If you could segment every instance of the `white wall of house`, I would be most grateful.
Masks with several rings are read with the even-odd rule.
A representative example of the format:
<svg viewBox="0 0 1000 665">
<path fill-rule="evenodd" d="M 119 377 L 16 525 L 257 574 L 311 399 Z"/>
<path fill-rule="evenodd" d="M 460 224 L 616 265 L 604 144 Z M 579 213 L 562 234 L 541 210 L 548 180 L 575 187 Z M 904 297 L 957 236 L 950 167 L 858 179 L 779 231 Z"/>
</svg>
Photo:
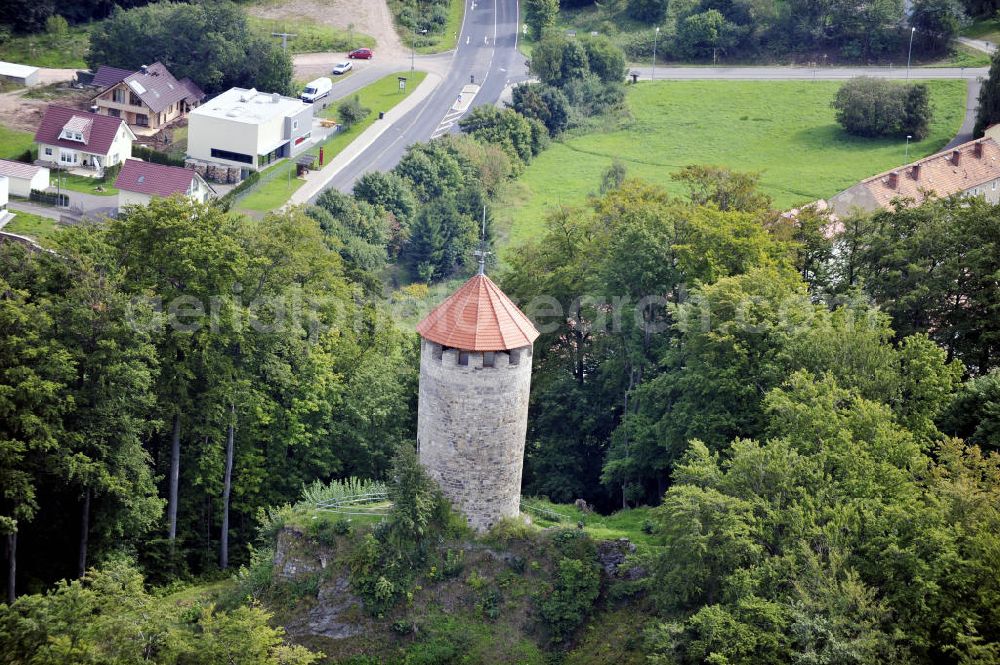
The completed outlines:
<svg viewBox="0 0 1000 665">
<path fill-rule="evenodd" d="M 9 180 L 9 194 L 25 198 L 28 198 L 32 189 L 43 191 L 49 187 L 50 169 L 42 167 L 30 179 L 13 176 L 7 176 Z"/>
<path fill-rule="evenodd" d="M 5 176 L 0 176 L 0 210 L 6 210 L 9 197 L 9 179 Z"/>
<path fill-rule="evenodd" d="M 267 130 L 262 129 L 262 125 L 219 118 L 193 112 L 188 115 L 188 157 L 199 161 L 212 162 L 256 170 L 259 146 L 263 143 L 259 138 L 259 132 L 270 136 L 273 132 L 269 125 L 274 124 L 280 134 L 283 118 L 276 118 L 274 123 L 267 123 Z M 251 156 L 250 163 L 213 155 L 212 149 Z"/>
<path fill-rule="evenodd" d="M 118 204 L 119 210 L 125 206 L 130 205 L 148 205 L 152 197 L 150 195 L 122 190 L 120 188 L 118 195 Z"/>
</svg>

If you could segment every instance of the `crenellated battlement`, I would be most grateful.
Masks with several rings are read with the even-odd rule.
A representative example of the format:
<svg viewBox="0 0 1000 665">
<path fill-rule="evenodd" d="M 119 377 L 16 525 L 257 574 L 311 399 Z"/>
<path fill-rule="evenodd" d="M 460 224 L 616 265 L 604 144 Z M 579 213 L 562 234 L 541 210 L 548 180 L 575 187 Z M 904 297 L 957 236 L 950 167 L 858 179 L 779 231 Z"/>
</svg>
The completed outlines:
<svg viewBox="0 0 1000 665">
<path fill-rule="evenodd" d="M 527 359 L 529 366 L 532 355 L 532 347 L 528 346 L 506 351 L 470 351 L 446 346 L 422 338 L 421 352 L 422 358 L 440 362 L 442 366 L 475 370 L 486 369 L 496 369 L 500 370 L 521 366 Z"/>
</svg>

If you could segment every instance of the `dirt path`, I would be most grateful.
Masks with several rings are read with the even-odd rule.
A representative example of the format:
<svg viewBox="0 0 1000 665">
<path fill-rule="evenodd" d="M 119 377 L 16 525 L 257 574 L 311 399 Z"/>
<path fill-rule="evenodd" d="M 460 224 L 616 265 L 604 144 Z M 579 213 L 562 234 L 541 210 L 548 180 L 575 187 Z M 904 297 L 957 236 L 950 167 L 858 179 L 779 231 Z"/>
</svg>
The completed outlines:
<svg viewBox="0 0 1000 665">
<path fill-rule="evenodd" d="M 385 0 L 277 0 L 268 4 L 247 6 L 247 11 L 252 15 L 267 19 L 304 19 L 346 30 L 353 25 L 354 30 L 375 37 L 377 58 L 395 58 L 407 55 L 407 51 L 402 44 L 394 28 L 392 17 Z"/>
</svg>

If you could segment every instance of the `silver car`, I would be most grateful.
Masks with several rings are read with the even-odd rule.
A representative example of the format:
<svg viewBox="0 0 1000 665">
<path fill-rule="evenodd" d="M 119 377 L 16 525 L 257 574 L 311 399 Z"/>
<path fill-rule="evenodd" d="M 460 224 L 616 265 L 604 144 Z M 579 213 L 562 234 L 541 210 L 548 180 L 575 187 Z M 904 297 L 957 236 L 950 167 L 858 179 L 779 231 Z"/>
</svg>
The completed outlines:
<svg viewBox="0 0 1000 665">
<path fill-rule="evenodd" d="M 353 64 L 349 61 L 344 61 L 336 64 L 331 72 L 336 75 L 342 75 L 353 69 Z"/>
</svg>

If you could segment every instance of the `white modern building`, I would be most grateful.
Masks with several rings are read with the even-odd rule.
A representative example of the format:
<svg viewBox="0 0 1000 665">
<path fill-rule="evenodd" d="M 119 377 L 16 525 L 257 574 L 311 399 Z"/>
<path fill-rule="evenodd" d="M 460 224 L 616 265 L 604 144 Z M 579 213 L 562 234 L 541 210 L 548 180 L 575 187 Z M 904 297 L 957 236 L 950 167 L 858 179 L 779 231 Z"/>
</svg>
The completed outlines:
<svg viewBox="0 0 1000 665">
<path fill-rule="evenodd" d="M 0 176 L 0 218 L 6 213 L 9 197 L 9 179 L 5 176 Z"/>
<path fill-rule="evenodd" d="M 28 198 L 32 189 L 44 192 L 50 185 L 50 172 L 48 168 L 42 166 L 20 162 L 0 159 L 0 176 L 6 177 L 9 182 L 9 194 L 20 197 Z"/>
<path fill-rule="evenodd" d="M 263 93 L 253 89 L 234 88 L 190 111 L 188 118 L 188 161 L 198 165 L 215 165 L 238 168 L 246 172 L 263 168 L 277 159 L 291 156 L 304 147 L 312 132 L 313 106 L 296 99 L 273 93 Z"/>
</svg>

